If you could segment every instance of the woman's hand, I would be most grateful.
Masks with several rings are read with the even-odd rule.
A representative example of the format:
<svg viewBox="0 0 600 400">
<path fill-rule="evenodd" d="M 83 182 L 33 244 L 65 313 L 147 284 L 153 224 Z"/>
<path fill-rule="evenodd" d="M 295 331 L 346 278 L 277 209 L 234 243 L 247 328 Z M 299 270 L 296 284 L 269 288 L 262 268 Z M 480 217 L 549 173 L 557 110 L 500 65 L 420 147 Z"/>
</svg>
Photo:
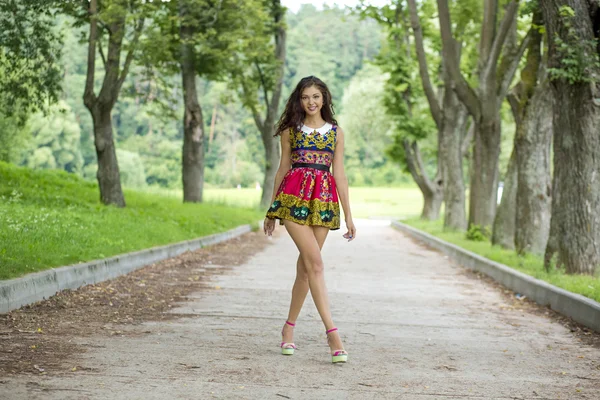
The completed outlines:
<svg viewBox="0 0 600 400">
<path fill-rule="evenodd" d="M 269 236 L 273 236 L 272 235 L 273 230 L 274 232 L 276 219 L 272 218 L 266 217 L 264 223 L 264 233 Z"/>
<path fill-rule="evenodd" d="M 355 239 L 356 235 L 356 228 L 351 218 L 350 219 L 346 219 L 346 225 L 348 230 L 346 234 L 342 236 L 349 241 L 351 241 Z"/>
</svg>

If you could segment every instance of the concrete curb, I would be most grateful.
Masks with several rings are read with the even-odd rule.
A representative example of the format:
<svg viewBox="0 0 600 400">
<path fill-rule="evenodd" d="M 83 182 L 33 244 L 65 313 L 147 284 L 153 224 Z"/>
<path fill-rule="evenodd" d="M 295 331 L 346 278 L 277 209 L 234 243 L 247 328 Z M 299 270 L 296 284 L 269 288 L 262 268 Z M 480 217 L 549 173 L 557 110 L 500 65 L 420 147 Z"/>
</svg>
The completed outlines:
<svg viewBox="0 0 600 400">
<path fill-rule="evenodd" d="M 542 306 L 549 306 L 554 310 L 600 333 L 600 303 L 586 297 L 565 290 L 515 270 L 507 266 L 488 259 L 397 221 L 393 221 L 391 226 L 405 233 L 448 255 L 465 267 L 482 272 L 515 292 L 525 295 Z"/>
<path fill-rule="evenodd" d="M 45 299 L 64 289 L 74 289 L 82 286 L 99 282 L 129 273 L 134 270 L 168 258 L 174 257 L 187 251 L 191 251 L 214 244 L 235 238 L 251 231 L 251 225 L 244 225 L 225 232 L 177 243 L 120 255 L 105 259 L 51 269 L 27 275 L 23 277 L 4 281 L 0 281 L 0 313 L 6 313 L 19 307 Z"/>
</svg>

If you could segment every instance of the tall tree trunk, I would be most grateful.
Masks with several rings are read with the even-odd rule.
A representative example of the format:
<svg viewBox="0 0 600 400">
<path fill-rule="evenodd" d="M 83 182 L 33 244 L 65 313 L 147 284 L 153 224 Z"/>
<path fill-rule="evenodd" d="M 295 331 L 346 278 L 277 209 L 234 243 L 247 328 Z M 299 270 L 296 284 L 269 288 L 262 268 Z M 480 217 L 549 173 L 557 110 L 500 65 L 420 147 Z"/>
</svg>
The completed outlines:
<svg viewBox="0 0 600 400">
<path fill-rule="evenodd" d="M 552 105 L 553 99 L 547 75 L 546 63 L 542 58 L 542 46 L 543 38 L 538 29 L 532 29 L 525 66 L 521 72 L 521 79 L 508 97 L 516 123 L 515 146 L 517 154 L 518 184 L 516 207 L 515 247 L 519 254 L 529 253 L 542 254 L 548 241 L 550 223 L 551 187 L 550 154 L 552 131 Z M 532 28 L 545 24 L 539 7 L 533 14 Z"/>
<path fill-rule="evenodd" d="M 202 202 L 204 175 L 204 125 L 202 111 L 197 97 L 195 55 L 192 45 L 186 43 L 185 37 L 189 37 L 191 33 L 188 28 L 181 27 L 181 32 L 182 41 L 181 50 L 181 68 L 183 89 L 184 105 L 183 125 L 184 131 L 184 138 L 182 152 L 182 164 L 183 202 Z"/>
<path fill-rule="evenodd" d="M 495 216 L 497 200 L 498 164 L 501 137 L 500 114 L 500 107 L 529 40 L 529 34 L 525 37 L 519 46 L 508 46 L 503 50 L 505 44 L 516 28 L 518 4 L 515 0 L 507 5 L 502 22 L 497 26 L 498 12 L 498 0 L 484 0 L 483 17 L 480 39 L 478 68 L 479 86 L 476 90 L 471 87 L 461 72 L 459 60 L 457 56 L 455 40 L 452 34 L 448 0 L 437 0 L 444 61 L 458 96 L 468 109 L 475 123 L 475 136 L 471 170 L 471 177 L 469 209 L 469 224 L 491 227 Z M 499 63 L 501 54 L 503 59 Z"/>
<path fill-rule="evenodd" d="M 129 50 L 121 68 L 121 54 L 126 27 L 127 17 L 124 10 L 123 15 L 114 15 L 109 25 L 104 28 L 108 33 L 108 52 L 105 60 L 99 41 L 100 33 L 98 26 L 98 0 L 90 0 L 87 11 L 90 18 L 90 33 L 89 37 L 86 82 L 83 99 L 85 104 L 92 116 L 96 152 L 98 159 L 98 169 L 97 176 L 100 192 L 100 198 L 103 203 L 124 207 L 125 201 L 122 190 L 113 134 L 111 112 L 118 98 L 123 83 L 128 73 L 138 41 L 144 25 L 144 18 L 135 18 L 134 35 L 129 45 Z M 100 49 L 105 71 L 100 91 L 97 96 L 94 91 L 96 54 L 98 48 Z"/>
<path fill-rule="evenodd" d="M 551 172 L 550 167 L 551 161 L 550 154 L 552 134 L 553 108 L 553 98 L 548 79 L 544 79 L 537 87 L 526 109 L 522 124 L 517 127 L 516 144 L 517 151 L 518 187 L 516 206 L 516 213 L 517 227 L 515 233 L 515 246 L 518 253 L 528 253 L 543 254 L 548 240 L 550 226 L 551 204 Z"/>
<path fill-rule="evenodd" d="M 516 143 L 514 143 L 505 178 L 504 183 L 501 201 L 494 220 L 492 235 L 492 244 L 501 246 L 508 249 L 514 249 L 515 230 L 516 222 L 516 216 L 515 211 L 518 186 L 518 179 L 516 148 Z"/>
<path fill-rule="evenodd" d="M 580 273 L 593 274 L 600 263 L 600 156 L 600 136 L 597 131 L 600 124 L 600 86 L 597 81 L 585 82 L 580 78 L 571 83 L 562 77 L 552 81 L 556 101 L 554 107 L 554 170 L 556 174 L 553 191 L 558 193 L 560 200 L 560 207 L 552 205 L 552 224 L 556 223 L 557 231 L 556 250 L 560 264 L 564 264 L 568 273 Z M 598 48 L 593 44 L 598 35 L 597 25 L 600 20 L 598 6 L 592 7 L 589 1 L 582 0 L 547 0 L 541 3 L 550 43 L 549 50 L 549 67 L 554 68 L 564 68 L 564 56 L 557 48 L 556 38 L 560 38 L 570 49 L 583 58 L 586 77 L 600 77 L 600 69 L 598 65 Z M 566 5 L 575 13 L 573 17 L 561 16 L 561 9 Z M 552 249 L 545 254 L 550 256 L 554 250 Z"/>
<path fill-rule="evenodd" d="M 477 225 L 483 227 L 491 227 L 495 218 L 497 202 L 498 171 L 501 135 L 500 119 L 495 116 L 476 124 L 472 160 L 473 164 L 471 168 L 469 200 L 469 225 Z"/>
<path fill-rule="evenodd" d="M 443 183 L 439 172 L 432 182 L 427 176 L 418 146 L 416 141 L 411 144 L 408 139 L 403 139 L 403 145 L 406 156 L 406 160 L 408 168 L 414 180 L 417 184 L 423 195 L 423 209 L 421 215 L 421 219 L 432 220 L 437 220 L 439 217 L 441 206 L 443 199 Z"/>
<path fill-rule="evenodd" d="M 439 213 L 439 204 L 438 191 L 442 191 L 445 205 L 444 228 L 455 230 L 462 230 L 466 229 L 465 208 L 465 190 L 462 165 L 461 140 L 467 116 L 467 110 L 460 102 L 456 93 L 452 88 L 452 81 L 445 66 L 443 75 L 445 86 L 443 101 L 441 109 L 430 79 L 425 50 L 422 30 L 415 0 L 408 0 L 411 24 L 415 40 L 415 46 L 422 85 L 430 107 L 430 111 L 438 129 L 438 166 L 441 176 L 440 183 L 434 186 L 425 185 L 422 191 L 424 198 L 424 208 L 422 218 L 431 219 L 430 215 L 436 218 Z M 456 57 L 460 59 L 459 47 L 455 45 Z"/>
<path fill-rule="evenodd" d="M 103 204 L 109 204 L 124 207 L 125 203 L 120 181 L 120 176 L 113 134 L 111 111 L 112 110 L 100 107 L 95 107 L 92 111 L 92 116 L 94 136 L 94 141 L 98 162 L 97 179 L 99 184 L 101 200 Z"/>
<path fill-rule="evenodd" d="M 281 0 L 272 0 L 272 14 L 275 24 L 274 41 L 275 39 L 275 56 L 279 64 L 275 74 L 277 74 L 272 92 L 271 98 L 269 99 L 266 83 L 261 70 L 257 66 L 262 82 L 264 92 L 267 112 L 263 122 L 255 109 L 254 114 L 255 121 L 260 131 L 265 151 L 265 174 L 260 204 L 261 208 L 269 208 L 273 194 L 275 175 L 277 171 L 280 157 L 280 150 L 278 142 L 274 136 L 275 127 L 274 126 L 279 107 L 284 76 L 286 53 L 286 31 L 283 22 L 285 15 L 285 10 L 281 5 Z"/>
<path fill-rule="evenodd" d="M 448 87 L 444 92 L 442 131 L 439 139 L 441 143 L 438 156 L 440 159 L 442 174 L 445 210 L 444 215 L 444 228 L 451 230 L 466 230 L 465 195 L 465 184 L 463 174 L 462 136 L 464 135 L 468 113 L 466 108 L 460 101 L 454 90 Z"/>
</svg>

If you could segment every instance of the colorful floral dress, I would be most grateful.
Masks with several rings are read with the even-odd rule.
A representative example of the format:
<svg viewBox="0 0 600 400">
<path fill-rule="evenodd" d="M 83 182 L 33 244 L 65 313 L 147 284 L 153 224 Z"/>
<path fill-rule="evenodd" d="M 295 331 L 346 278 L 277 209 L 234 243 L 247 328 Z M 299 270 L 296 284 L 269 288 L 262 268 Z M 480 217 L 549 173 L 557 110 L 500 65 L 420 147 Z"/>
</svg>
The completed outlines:
<svg viewBox="0 0 600 400">
<path fill-rule="evenodd" d="M 340 211 L 335 180 L 329 169 L 332 163 L 337 137 L 337 127 L 328 123 L 321 128 L 315 129 L 304 126 L 299 130 L 290 128 L 290 136 L 292 168 L 286 173 L 278 190 L 274 201 L 267 213 L 267 217 L 272 218 L 290 220 L 299 224 L 323 226 L 335 230 L 340 228 Z"/>
</svg>

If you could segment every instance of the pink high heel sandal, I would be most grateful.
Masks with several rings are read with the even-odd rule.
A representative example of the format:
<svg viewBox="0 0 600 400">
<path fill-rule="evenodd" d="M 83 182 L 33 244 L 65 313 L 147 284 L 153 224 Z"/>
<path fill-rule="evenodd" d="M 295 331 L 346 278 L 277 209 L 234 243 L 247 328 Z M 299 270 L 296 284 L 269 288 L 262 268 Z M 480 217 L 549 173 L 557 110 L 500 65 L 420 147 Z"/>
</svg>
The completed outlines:
<svg viewBox="0 0 600 400">
<path fill-rule="evenodd" d="M 298 347 L 293 343 L 291 343 L 281 342 L 281 345 L 280 345 L 282 352 L 283 355 L 293 355 L 296 348 Z M 286 324 L 290 326 L 295 327 L 295 324 L 292 323 L 286 320 Z M 283 335 L 283 328 L 282 330 L 282 337 Z"/>
<path fill-rule="evenodd" d="M 335 350 L 333 351 L 332 352 L 332 363 L 343 363 L 347 362 L 348 354 L 345 350 Z M 338 331 L 338 328 L 333 328 L 326 331 L 326 334 L 329 335 L 330 332 Z M 329 345 L 329 336 L 328 337 L 327 335 L 328 343 Z"/>
</svg>

